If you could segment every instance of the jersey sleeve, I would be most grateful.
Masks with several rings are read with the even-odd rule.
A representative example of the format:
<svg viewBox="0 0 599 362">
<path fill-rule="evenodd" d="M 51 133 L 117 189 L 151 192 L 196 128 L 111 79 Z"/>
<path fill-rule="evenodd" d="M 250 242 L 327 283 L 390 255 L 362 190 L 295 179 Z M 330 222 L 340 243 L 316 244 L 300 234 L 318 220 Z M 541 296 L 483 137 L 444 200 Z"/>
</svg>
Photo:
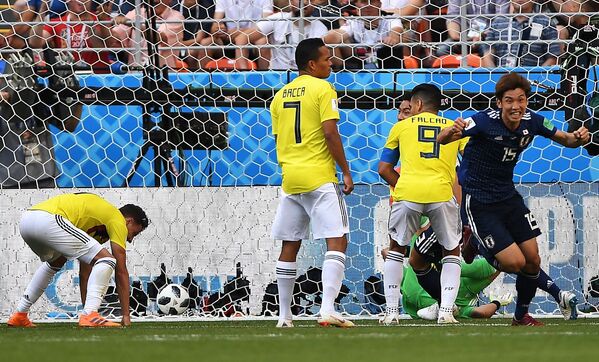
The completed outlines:
<svg viewBox="0 0 599 362">
<path fill-rule="evenodd" d="M 275 23 L 274 19 L 281 16 L 279 14 L 275 14 L 268 17 L 267 16 L 267 20 L 258 21 L 256 24 L 257 29 L 264 35 L 267 36 L 274 31 L 274 27 Z"/>
<path fill-rule="evenodd" d="M 399 150 L 399 131 L 401 126 L 401 122 L 395 124 L 390 131 L 389 135 L 386 142 L 379 161 L 384 162 L 394 165 L 396 165 L 399 160 L 400 151 Z"/>
<path fill-rule="evenodd" d="M 272 127 L 272 134 L 276 136 L 278 133 L 278 120 L 279 122 L 278 105 L 279 101 L 277 100 L 280 98 L 275 96 L 270 106 L 270 110 Z"/>
<path fill-rule="evenodd" d="M 215 13 L 224 13 L 225 11 L 225 5 L 223 2 L 223 0 L 215 0 Z"/>
<path fill-rule="evenodd" d="M 486 124 L 486 119 L 487 115 L 482 112 L 478 112 L 480 113 L 475 114 L 470 117 L 465 118 L 464 121 L 467 124 L 463 132 L 463 137 L 467 137 L 474 136 L 483 132 Z"/>
<path fill-rule="evenodd" d="M 552 121 L 542 116 L 538 115 L 538 124 L 537 128 L 540 135 L 549 138 L 553 137 L 556 134 L 557 130 L 556 126 L 552 123 Z"/>
<path fill-rule="evenodd" d="M 320 112 L 320 119 L 321 123 L 330 120 L 339 120 L 340 118 L 338 107 L 338 103 L 337 92 L 331 84 L 327 82 L 327 86 L 323 92 L 321 96 L 319 104 Z"/>
</svg>

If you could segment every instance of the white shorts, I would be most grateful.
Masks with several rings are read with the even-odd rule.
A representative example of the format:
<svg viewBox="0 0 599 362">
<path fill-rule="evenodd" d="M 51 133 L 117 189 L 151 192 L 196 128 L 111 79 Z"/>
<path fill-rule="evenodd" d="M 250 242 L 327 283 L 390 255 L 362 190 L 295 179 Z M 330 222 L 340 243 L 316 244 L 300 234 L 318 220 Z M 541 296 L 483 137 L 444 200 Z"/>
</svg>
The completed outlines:
<svg viewBox="0 0 599 362">
<path fill-rule="evenodd" d="M 315 239 L 341 237 L 349 232 L 349 223 L 347 209 L 342 192 L 337 183 L 326 183 L 314 191 L 307 193 L 289 195 L 281 191 L 282 194 L 273 224 L 272 235 L 275 240 L 295 241 L 308 239 L 309 235 L 309 227 L 311 222 L 313 237 Z"/>
<path fill-rule="evenodd" d="M 394 202 L 391 206 L 388 231 L 391 238 L 397 242 L 400 246 L 406 246 L 410 244 L 411 239 L 414 234 L 420 227 L 420 219 L 423 214 L 429 217 L 431 226 L 436 234 L 440 245 L 446 250 L 453 250 L 459 245 L 459 241 L 461 237 L 461 223 L 458 206 L 454 198 L 446 202 L 433 203 L 429 204 L 422 204 L 405 201 Z"/>
<path fill-rule="evenodd" d="M 78 259 L 85 263 L 90 264 L 95 256 L 101 251 L 102 247 L 96 240 L 80 229 L 76 227 L 68 220 L 62 216 L 39 210 L 28 210 L 23 215 L 19 226 L 21 235 L 24 240 L 35 253 L 39 256 L 41 260 L 50 262 L 55 260 L 62 256 L 68 259 Z"/>
</svg>

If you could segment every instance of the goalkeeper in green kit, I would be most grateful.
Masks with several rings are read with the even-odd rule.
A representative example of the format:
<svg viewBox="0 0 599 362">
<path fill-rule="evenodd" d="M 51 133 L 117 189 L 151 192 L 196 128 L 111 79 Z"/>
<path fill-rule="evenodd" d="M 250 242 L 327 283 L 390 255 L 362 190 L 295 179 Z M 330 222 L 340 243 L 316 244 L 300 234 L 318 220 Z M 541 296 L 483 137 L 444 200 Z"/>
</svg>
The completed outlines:
<svg viewBox="0 0 599 362">
<path fill-rule="evenodd" d="M 507 293 L 499 297 L 491 297 L 491 302 L 483 305 L 477 306 L 479 299 L 478 295 L 485 288 L 501 273 L 494 268 L 484 259 L 478 259 L 470 264 L 462 263 L 460 286 L 456 300 L 455 316 L 459 318 L 491 318 L 499 308 L 512 302 L 513 298 L 512 293 Z M 413 269 L 409 266 L 405 266 L 401 287 L 402 303 L 403 311 L 413 318 L 420 318 L 430 320 L 437 320 L 439 307 L 438 302 L 427 293 L 421 286 Z M 441 247 L 436 241 L 436 237 L 426 217 L 422 217 L 421 224 L 421 233 L 414 235 L 410 246 L 414 248 L 432 264 L 438 263 L 442 257 Z M 383 252 L 383 257 L 386 257 L 386 248 Z"/>
</svg>

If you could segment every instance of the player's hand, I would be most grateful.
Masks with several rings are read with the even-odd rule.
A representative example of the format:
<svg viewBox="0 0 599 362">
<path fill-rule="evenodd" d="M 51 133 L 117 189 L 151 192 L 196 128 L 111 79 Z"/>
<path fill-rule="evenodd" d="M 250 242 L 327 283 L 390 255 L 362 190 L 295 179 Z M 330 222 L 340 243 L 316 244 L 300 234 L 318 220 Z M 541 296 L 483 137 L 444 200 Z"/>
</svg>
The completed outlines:
<svg viewBox="0 0 599 362">
<path fill-rule="evenodd" d="M 131 325 L 131 321 L 130 316 L 126 315 L 128 316 L 123 316 L 121 321 L 121 325 L 124 327 L 129 327 Z"/>
<path fill-rule="evenodd" d="M 467 123 L 460 117 L 458 117 L 455 121 L 452 127 L 452 132 L 453 134 L 457 134 L 461 136 L 464 130 L 467 126 Z"/>
<path fill-rule="evenodd" d="M 354 185 L 353 180 L 351 174 L 348 173 L 343 175 L 343 181 L 344 183 L 342 192 L 346 195 L 349 195 L 354 189 Z"/>
<path fill-rule="evenodd" d="M 574 137 L 579 141 L 581 145 L 583 145 L 589 142 L 590 138 L 590 134 L 588 130 L 588 129 L 583 126 L 573 132 Z"/>
<path fill-rule="evenodd" d="M 399 36 L 388 36 L 382 39 L 383 44 L 390 46 L 392 46 L 397 45 L 400 41 L 400 40 Z"/>
</svg>

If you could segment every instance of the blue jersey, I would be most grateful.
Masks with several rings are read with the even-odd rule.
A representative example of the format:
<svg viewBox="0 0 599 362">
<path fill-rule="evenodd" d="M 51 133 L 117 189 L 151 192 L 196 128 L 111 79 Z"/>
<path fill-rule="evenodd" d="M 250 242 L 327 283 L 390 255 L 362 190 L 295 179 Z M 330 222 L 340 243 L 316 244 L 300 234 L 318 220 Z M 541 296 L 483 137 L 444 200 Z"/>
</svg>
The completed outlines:
<svg viewBox="0 0 599 362">
<path fill-rule="evenodd" d="M 541 135 L 550 139 L 557 131 L 556 127 L 549 120 L 534 112 L 527 110 L 523 117 L 517 130 L 511 131 L 504 125 L 499 109 L 486 112 L 480 112 L 464 120 L 468 124 L 463 133 L 464 137 L 471 137 L 464 151 L 462 162 L 458 172 L 458 177 L 464 193 L 468 194 L 481 203 L 493 203 L 502 201 L 514 196 L 517 192 L 513 182 L 513 173 L 520 154 L 531 142 L 535 135 Z"/>
</svg>

